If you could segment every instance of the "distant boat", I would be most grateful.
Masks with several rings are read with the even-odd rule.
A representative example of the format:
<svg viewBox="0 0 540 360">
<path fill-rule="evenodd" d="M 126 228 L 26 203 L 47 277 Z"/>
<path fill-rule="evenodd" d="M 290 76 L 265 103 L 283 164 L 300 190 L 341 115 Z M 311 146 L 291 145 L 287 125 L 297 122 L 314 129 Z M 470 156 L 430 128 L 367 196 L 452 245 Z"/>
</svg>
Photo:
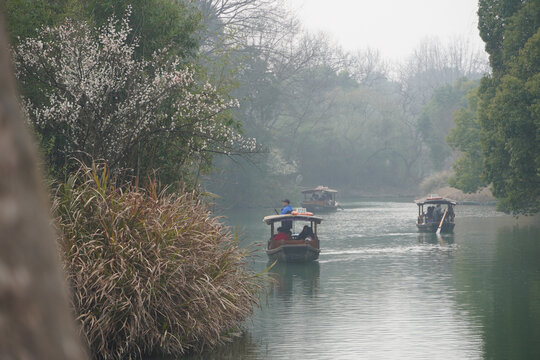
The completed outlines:
<svg viewBox="0 0 540 360">
<path fill-rule="evenodd" d="M 271 262 L 277 261 L 282 262 L 307 262 L 317 260 L 320 252 L 320 245 L 316 227 L 321 223 L 322 218 L 315 216 L 311 213 L 303 211 L 300 212 L 294 211 L 290 214 L 265 216 L 263 221 L 270 226 L 271 233 L 267 245 L 266 253 Z M 275 226 L 277 222 L 277 229 Z"/>
<path fill-rule="evenodd" d="M 321 212 L 337 211 L 339 204 L 336 200 L 336 195 L 339 191 L 323 186 L 319 186 L 315 188 L 302 191 L 304 198 L 303 202 L 301 203 L 303 208 L 304 208 L 308 211 L 316 213 Z"/>
<path fill-rule="evenodd" d="M 415 202 L 418 207 L 418 217 L 416 225 L 420 232 L 428 232 L 435 233 L 441 225 L 441 233 L 452 233 L 455 226 L 454 217 L 455 219 L 454 207 L 457 203 L 453 200 L 441 197 L 433 194 L 425 198 L 415 200 Z M 437 211 L 437 205 L 442 205 L 440 211 Z M 425 212 L 424 210 L 424 206 L 428 206 Z"/>
</svg>

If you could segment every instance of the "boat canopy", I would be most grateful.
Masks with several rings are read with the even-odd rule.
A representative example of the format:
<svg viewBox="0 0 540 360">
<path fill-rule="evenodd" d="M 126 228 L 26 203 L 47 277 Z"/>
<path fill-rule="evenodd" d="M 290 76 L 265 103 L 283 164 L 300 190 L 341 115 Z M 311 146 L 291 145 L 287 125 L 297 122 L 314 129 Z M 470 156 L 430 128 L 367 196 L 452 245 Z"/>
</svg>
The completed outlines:
<svg viewBox="0 0 540 360">
<path fill-rule="evenodd" d="M 416 200 L 414 202 L 419 206 L 426 204 L 440 204 L 453 205 L 453 206 L 457 204 L 456 201 L 452 200 L 453 199 L 444 198 L 440 196 L 432 194 L 433 195 L 428 196 L 428 197 Z"/>
<path fill-rule="evenodd" d="M 301 192 L 304 194 L 319 192 L 338 193 L 338 191 L 324 186 L 318 186 L 317 188 L 304 190 Z"/>
<path fill-rule="evenodd" d="M 286 220 L 299 221 L 312 221 L 316 223 L 316 224 L 320 224 L 323 219 L 321 217 L 310 215 L 300 215 L 285 214 L 283 215 L 272 215 L 264 217 L 263 220 L 265 223 L 269 225 L 275 222 Z"/>
</svg>

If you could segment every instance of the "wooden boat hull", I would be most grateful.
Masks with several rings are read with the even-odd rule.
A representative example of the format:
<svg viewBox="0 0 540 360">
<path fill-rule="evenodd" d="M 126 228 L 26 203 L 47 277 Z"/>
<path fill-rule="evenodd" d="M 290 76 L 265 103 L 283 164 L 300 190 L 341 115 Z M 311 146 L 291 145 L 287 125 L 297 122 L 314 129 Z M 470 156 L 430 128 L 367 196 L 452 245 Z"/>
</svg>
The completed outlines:
<svg viewBox="0 0 540 360">
<path fill-rule="evenodd" d="M 438 222 L 434 222 L 430 223 L 416 224 L 419 232 L 434 233 L 437 231 L 439 224 Z M 454 229 L 456 223 L 452 223 L 444 222 L 441 228 L 441 233 L 452 233 Z"/>
<path fill-rule="evenodd" d="M 320 250 L 313 247 L 308 244 L 284 244 L 274 249 L 266 250 L 266 252 L 269 258 L 269 261 L 273 262 L 277 260 L 279 262 L 308 262 L 317 260 L 319 256 Z"/>
</svg>

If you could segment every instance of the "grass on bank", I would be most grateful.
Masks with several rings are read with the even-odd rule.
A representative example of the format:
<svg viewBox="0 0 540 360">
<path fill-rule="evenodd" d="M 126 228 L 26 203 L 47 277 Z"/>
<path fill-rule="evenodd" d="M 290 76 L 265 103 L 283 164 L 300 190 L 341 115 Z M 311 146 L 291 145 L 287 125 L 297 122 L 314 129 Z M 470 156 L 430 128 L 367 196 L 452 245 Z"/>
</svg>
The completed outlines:
<svg viewBox="0 0 540 360">
<path fill-rule="evenodd" d="M 140 358 L 143 354 L 158 353 L 177 355 L 222 343 L 227 340 L 227 333 L 237 330 L 257 302 L 262 279 L 245 267 L 252 253 L 238 247 L 237 238 L 213 216 L 195 193 L 171 194 L 159 190 L 155 183 L 144 190 L 130 185 L 116 186 L 105 167 L 82 168 L 57 189 L 54 206 L 66 272 L 72 289 L 73 304 L 83 335 L 95 359 Z"/>
</svg>

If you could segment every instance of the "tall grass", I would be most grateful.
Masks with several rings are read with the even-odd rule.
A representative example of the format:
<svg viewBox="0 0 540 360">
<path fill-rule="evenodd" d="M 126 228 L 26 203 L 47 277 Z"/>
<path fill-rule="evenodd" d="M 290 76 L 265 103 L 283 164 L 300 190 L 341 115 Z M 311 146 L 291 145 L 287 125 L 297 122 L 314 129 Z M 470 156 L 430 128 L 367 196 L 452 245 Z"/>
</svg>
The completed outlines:
<svg viewBox="0 0 540 360">
<path fill-rule="evenodd" d="M 237 329 L 242 320 L 251 313 L 253 305 L 257 302 L 261 280 L 245 267 L 251 253 L 239 248 L 235 238 L 226 227 L 213 217 L 195 194 L 187 193 L 176 195 L 160 191 L 154 183 L 144 190 L 130 185 L 116 186 L 105 168 L 82 168 L 57 189 L 54 205 L 66 270 L 72 288 L 73 302 L 83 332 L 95 359 L 140 358 L 143 354 L 158 353 L 177 355 L 227 341 L 227 334 Z"/>
</svg>

